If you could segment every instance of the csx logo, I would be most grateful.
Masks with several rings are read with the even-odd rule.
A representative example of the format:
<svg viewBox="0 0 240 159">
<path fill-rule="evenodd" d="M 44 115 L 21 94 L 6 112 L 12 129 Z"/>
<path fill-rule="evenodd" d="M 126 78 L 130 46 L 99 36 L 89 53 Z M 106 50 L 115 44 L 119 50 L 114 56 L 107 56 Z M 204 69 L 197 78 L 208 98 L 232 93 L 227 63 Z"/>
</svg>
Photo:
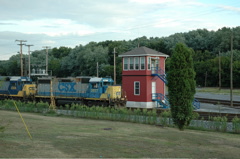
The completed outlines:
<svg viewBox="0 0 240 159">
<path fill-rule="evenodd" d="M 72 92 L 76 92 L 76 89 L 75 91 L 74 86 L 77 84 L 75 83 L 59 83 L 58 87 L 59 91 Z"/>
</svg>

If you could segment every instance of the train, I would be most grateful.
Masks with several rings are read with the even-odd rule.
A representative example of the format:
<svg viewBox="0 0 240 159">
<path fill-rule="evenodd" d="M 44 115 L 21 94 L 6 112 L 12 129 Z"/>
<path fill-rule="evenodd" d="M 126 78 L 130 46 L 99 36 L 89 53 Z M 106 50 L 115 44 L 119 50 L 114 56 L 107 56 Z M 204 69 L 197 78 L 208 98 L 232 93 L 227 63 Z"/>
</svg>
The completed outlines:
<svg viewBox="0 0 240 159">
<path fill-rule="evenodd" d="M 127 101 L 126 93 L 124 93 L 120 85 L 113 85 L 114 81 L 109 77 L 90 77 L 86 76 L 72 77 L 63 78 L 53 77 L 38 77 L 37 81 L 33 82 L 31 78 L 27 77 L 15 76 L 0 76 L 0 100 L 6 99 L 10 99 L 26 101 L 32 101 L 39 102 L 41 101 L 50 103 L 54 100 L 55 105 L 62 105 L 75 103 L 76 104 L 83 104 L 89 106 L 125 106 Z"/>
</svg>

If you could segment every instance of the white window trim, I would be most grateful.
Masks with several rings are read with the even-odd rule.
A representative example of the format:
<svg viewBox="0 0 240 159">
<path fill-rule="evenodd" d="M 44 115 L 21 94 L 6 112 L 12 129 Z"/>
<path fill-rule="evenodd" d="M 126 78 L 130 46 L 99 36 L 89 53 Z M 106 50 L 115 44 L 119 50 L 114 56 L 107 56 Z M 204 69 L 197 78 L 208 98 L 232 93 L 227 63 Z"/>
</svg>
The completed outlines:
<svg viewBox="0 0 240 159">
<path fill-rule="evenodd" d="M 140 81 L 134 81 L 134 95 L 140 95 Z M 139 94 L 136 94 L 135 90 L 136 90 L 135 84 L 138 83 L 139 83 Z"/>
<path fill-rule="evenodd" d="M 139 62 L 139 57 L 134 57 L 134 66 L 134 70 L 139 70 Z M 136 60 L 135 59 L 138 59 L 137 62 L 138 60 L 138 69 L 136 69 L 136 62 L 135 64 Z"/>
<path fill-rule="evenodd" d="M 151 70 L 151 57 L 148 57 L 147 60 L 147 69 L 150 70 Z"/>
<path fill-rule="evenodd" d="M 134 59 L 136 58 L 132 57 L 130 57 L 129 60 L 129 70 L 135 70 L 134 69 Z M 133 64 L 133 68 L 131 69 L 131 58 L 133 59 L 133 63 L 132 64 Z"/>
<path fill-rule="evenodd" d="M 123 70 L 129 70 L 129 58 L 127 57 L 124 57 L 123 62 L 124 63 L 123 66 Z M 127 69 L 125 69 L 125 58 L 127 59 Z"/>
<path fill-rule="evenodd" d="M 145 62 L 146 58 L 144 58 L 146 57 L 140 57 L 140 70 L 145 70 L 146 68 L 146 60 Z M 142 63 L 141 59 L 143 58 L 144 60 L 144 64 L 143 62 L 144 66 L 144 69 L 142 69 L 141 65 L 142 67 Z"/>
</svg>

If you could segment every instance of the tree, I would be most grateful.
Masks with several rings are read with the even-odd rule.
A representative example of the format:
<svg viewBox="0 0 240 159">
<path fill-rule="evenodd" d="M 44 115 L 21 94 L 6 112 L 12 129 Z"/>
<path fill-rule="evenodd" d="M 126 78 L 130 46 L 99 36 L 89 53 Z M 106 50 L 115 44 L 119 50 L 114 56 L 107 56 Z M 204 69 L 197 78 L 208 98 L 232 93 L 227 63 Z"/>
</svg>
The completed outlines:
<svg viewBox="0 0 240 159">
<path fill-rule="evenodd" d="M 62 58 L 69 55 L 69 54 L 71 50 L 71 48 L 66 47 L 62 46 L 58 48 L 56 48 L 56 47 L 52 49 L 51 55 L 52 53 L 53 57 L 61 59 Z"/>
<path fill-rule="evenodd" d="M 174 48 L 170 63 L 170 69 L 167 76 L 168 82 L 169 100 L 171 107 L 171 111 L 173 119 L 175 125 L 177 125 L 180 130 L 183 130 L 185 126 L 189 125 L 190 122 L 192 118 L 192 114 L 193 108 L 192 103 L 194 98 L 195 90 L 195 72 L 193 66 L 193 62 L 191 50 L 185 45 L 181 43 L 178 43 Z"/>
</svg>

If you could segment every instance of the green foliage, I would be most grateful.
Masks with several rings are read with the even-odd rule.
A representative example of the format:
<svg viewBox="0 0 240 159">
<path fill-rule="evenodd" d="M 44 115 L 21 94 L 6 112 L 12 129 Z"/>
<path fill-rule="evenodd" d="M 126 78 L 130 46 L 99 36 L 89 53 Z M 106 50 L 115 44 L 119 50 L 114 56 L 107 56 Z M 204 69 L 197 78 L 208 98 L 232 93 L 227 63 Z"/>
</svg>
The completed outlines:
<svg viewBox="0 0 240 159">
<path fill-rule="evenodd" d="M 3 126 L 3 122 L 2 121 L 4 120 L 0 120 L 0 133 L 5 131 L 5 126 Z"/>
<path fill-rule="evenodd" d="M 173 52 L 170 63 L 170 70 L 169 70 L 167 78 L 168 82 L 169 100 L 171 107 L 171 111 L 174 123 L 177 125 L 180 130 L 183 130 L 185 126 L 188 126 L 192 118 L 192 113 L 193 109 L 192 102 L 194 98 L 195 90 L 195 72 L 194 72 L 192 54 L 191 50 L 188 48 L 183 44 L 179 43 L 180 44 L 177 44 Z"/>
<path fill-rule="evenodd" d="M 160 118 L 160 123 L 162 126 L 166 126 L 170 125 L 171 111 L 163 111 L 162 113 L 161 111 Z"/>
<path fill-rule="evenodd" d="M 224 117 L 219 117 L 221 116 L 217 117 L 212 117 L 209 119 L 213 121 L 212 124 L 212 129 L 214 129 L 218 131 L 226 132 L 227 130 L 227 119 L 224 115 Z"/>
<path fill-rule="evenodd" d="M 0 132 L 4 132 L 5 130 L 5 126 L 0 126 Z"/>
<path fill-rule="evenodd" d="M 29 103 L 24 103 L 17 101 L 15 101 L 21 113 L 22 112 L 32 112 L 41 113 L 45 116 L 69 116 L 77 118 L 84 118 L 104 120 L 119 121 L 126 122 L 130 122 L 144 124 L 157 125 L 162 127 L 169 126 L 173 126 L 172 116 L 171 115 L 171 111 L 164 111 L 158 114 L 156 109 L 151 110 L 143 109 L 133 109 L 133 110 L 126 108 L 102 107 L 96 106 L 88 107 L 84 105 L 75 104 L 69 105 L 66 107 L 62 107 L 58 110 L 49 109 L 48 103 L 42 103 L 44 102 L 36 103 L 33 102 Z M 231 131 L 235 133 L 240 133 L 240 119 L 236 116 L 232 121 L 232 130 L 227 129 L 227 117 L 210 117 L 209 120 L 211 121 L 206 121 L 202 118 L 201 120 L 192 120 L 189 128 L 193 129 L 202 130 L 211 130 L 225 132 Z M 8 110 L 17 111 L 13 104 L 13 100 L 5 100 L 1 102 L 0 109 L 4 110 Z M 0 119 L 0 132 L 3 132 L 9 124 L 2 124 Z M 197 119 L 199 118 L 199 114 L 193 111 L 192 118 Z"/>
<path fill-rule="evenodd" d="M 222 75 L 222 87 L 229 87 L 230 83 L 229 81 L 230 45 L 230 37 L 233 31 L 234 64 L 233 65 L 233 81 L 234 87 L 240 87 L 240 64 L 239 60 L 240 58 L 240 54 L 238 50 L 240 50 L 240 27 L 230 28 L 224 27 L 216 31 L 209 31 L 205 29 L 199 29 L 183 33 L 178 33 L 165 37 L 152 37 L 148 38 L 145 36 L 139 37 L 135 39 L 126 41 L 122 40 L 116 41 L 108 40 L 100 42 L 91 42 L 84 46 L 83 45 L 79 45 L 74 48 L 63 47 L 49 49 L 49 68 L 54 76 L 62 77 L 83 75 L 90 76 L 96 76 L 96 63 L 99 62 L 99 76 L 103 77 L 108 76 L 113 76 L 113 51 L 116 47 L 116 63 L 117 83 L 121 83 L 122 65 L 122 59 L 117 56 L 139 46 L 145 46 L 163 53 L 168 54 L 171 58 L 172 51 L 178 42 L 185 43 L 194 52 L 193 55 L 194 65 L 196 73 L 196 79 L 197 85 L 205 86 L 205 76 L 206 78 L 206 86 L 210 87 L 213 86 L 218 86 L 218 58 L 216 56 L 220 50 L 221 54 Z M 20 75 L 20 67 L 19 54 L 12 56 L 8 61 L 0 61 L 0 75 L 10 75 L 15 76 Z M 46 57 L 46 52 L 44 49 L 35 51 L 31 54 L 31 63 L 33 63 L 32 69 L 36 69 L 42 66 L 41 69 L 45 68 L 44 64 Z M 169 57 L 166 62 L 166 70 L 169 71 Z M 23 55 L 24 59 L 29 55 Z"/>
<path fill-rule="evenodd" d="M 51 55 L 55 58 L 60 59 L 69 55 L 69 54 L 72 49 L 67 47 L 62 47 L 64 46 L 57 48 L 53 48 L 50 55 Z"/>
<path fill-rule="evenodd" d="M 44 116 L 58 116 L 58 113 L 57 115 L 56 110 L 50 109 L 43 113 Z"/>
<path fill-rule="evenodd" d="M 200 113 L 194 112 L 192 114 L 192 119 L 198 119 L 200 115 L 198 114 Z"/>
<path fill-rule="evenodd" d="M 240 133 L 240 118 L 239 118 L 236 116 L 235 116 L 232 121 L 233 127 L 233 132 L 238 133 Z"/>
</svg>

